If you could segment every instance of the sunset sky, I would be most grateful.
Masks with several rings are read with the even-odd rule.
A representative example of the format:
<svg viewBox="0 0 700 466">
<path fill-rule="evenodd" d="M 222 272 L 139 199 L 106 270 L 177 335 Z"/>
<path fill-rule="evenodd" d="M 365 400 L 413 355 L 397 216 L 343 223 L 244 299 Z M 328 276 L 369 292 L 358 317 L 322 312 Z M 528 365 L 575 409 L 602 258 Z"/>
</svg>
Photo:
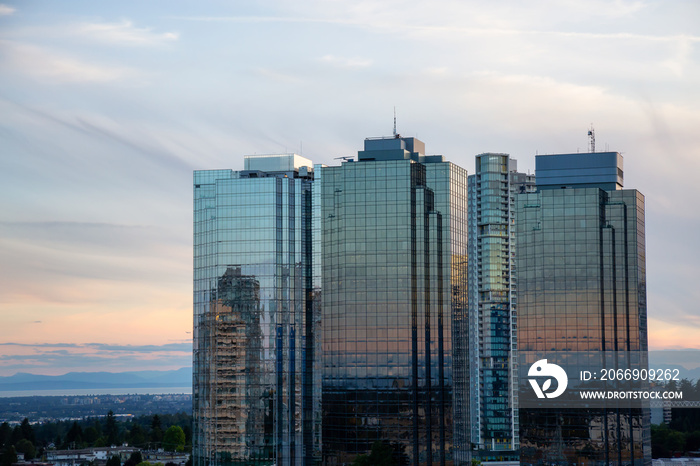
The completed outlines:
<svg viewBox="0 0 700 466">
<path fill-rule="evenodd" d="M 428 153 L 441 155 L 473 172 L 475 154 L 502 151 L 517 158 L 520 170 L 534 170 L 534 154 L 586 151 L 590 124 L 595 125 L 597 149 L 623 152 L 626 187 L 639 189 L 646 197 L 648 309 L 651 348 L 700 348 L 700 210 L 698 206 L 700 171 L 700 1 L 657 1 L 390 1 L 123 1 L 117 2 L 16 0 L 0 5 L 0 376 L 22 372 L 60 374 L 71 371 L 174 369 L 191 364 L 192 294 L 192 169 L 243 168 L 243 154 L 298 152 L 318 163 L 338 164 L 337 157 L 357 154 L 365 137 L 391 134 L 395 106 L 400 134 L 423 139 Z"/>
</svg>

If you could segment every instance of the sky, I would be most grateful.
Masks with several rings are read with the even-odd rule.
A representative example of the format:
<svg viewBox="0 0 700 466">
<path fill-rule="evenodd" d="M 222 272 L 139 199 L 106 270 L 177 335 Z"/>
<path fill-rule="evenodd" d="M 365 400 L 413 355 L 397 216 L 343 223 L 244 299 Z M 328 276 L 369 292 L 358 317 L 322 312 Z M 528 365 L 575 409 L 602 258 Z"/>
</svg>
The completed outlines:
<svg viewBox="0 0 700 466">
<path fill-rule="evenodd" d="M 439 154 L 473 172 L 475 155 L 486 152 L 510 153 L 521 171 L 534 171 L 535 154 L 587 152 L 589 127 L 595 127 L 596 149 L 623 153 L 626 188 L 636 188 L 646 196 L 647 283 L 650 348 L 700 348 L 700 210 L 696 201 L 700 156 L 700 3 L 695 0 L 657 1 L 596 0 L 402 1 L 239 1 L 123 0 L 119 2 L 0 0 L 0 103 L 0 376 L 23 372 L 54 374 L 76 371 L 167 370 L 191 365 L 192 297 L 192 170 L 221 168 L 242 169 L 244 154 L 297 152 L 317 163 L 335 164 L 361 150 L 364 138 L 391 135 L 395 107 L 399 134 L 423 139 L 428 154 Z"/>
</svg>

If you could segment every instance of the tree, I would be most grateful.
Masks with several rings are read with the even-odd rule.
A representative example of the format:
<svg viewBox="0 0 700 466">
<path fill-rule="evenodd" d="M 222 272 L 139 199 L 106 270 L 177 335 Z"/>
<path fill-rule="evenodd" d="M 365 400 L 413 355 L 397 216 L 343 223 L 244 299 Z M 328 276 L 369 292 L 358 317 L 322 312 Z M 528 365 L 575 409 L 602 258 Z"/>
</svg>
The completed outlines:
<svg viewBox="0 0 700 466">
<path fill-rule="evenodd" d="M 18 461 L 18 459 L 15 448 L 15 447 L 11 445 L 6 447 L 0 459 L 0 466 L 10 466 Z"/>
<path fill-rule="evenodd" d="M 12 433 L 12 429 L 7 422 L 3 422 L 0 426 L 0 448 L 4 446 L 10 439 Z"/>
<path fill-rule="evenodd" d="M 136 466 L 144 461 L 141 453 L 140 451 L 136 451 L 131 454 L 131 455 L 128 460 L 124 463 L 124 466 Z"/>
<path fill-rule="evenodd" d="M 16 445 L 16 443 L 20 440 L 24 438 L 23 435 L 21 427 L 18 425 L 13 428 L 13 429 L 10 436 L 10 444 L 12 445 Z"/>
<path fill-rule="evenodd" d="M 117 445 L 119 442 L 119 431 L 116 419 L 114 415 L 113 411 L 109 410 L 106 421 L 106 433 L 107 441 L 109 445 Z"/>
<path fill-rule="evenodd" d="M 379 440 L 374 442 L 369 455 L 358 455 L 353 462 L 353 466 L 394 466 L 393 452 L 391 448 Z"/>
<path fill-rule="evenodd" d="M 84 441 L 90 445 L 90 446 L 94 446 L 94 444 L 100 436 L 99 432 L 97 430 L 94 426 L 89 426 L 84 430 L 83 437 Z"/>
<path fill-rule="evenodd" d="M 700 448 L 700 431 L 694 431 L 686 434 L 686 444 L 685 451 L 698 451 Z"/>
<path fill-rule="evenodd" d="M 154 415 L 152 420 L 150 437 L 152 442 L 160 443 L 163 439 L 163 434 L 160 417 L 158 415 Z"/>
<path fill-rule="evenodd" d="M 192 432 L 191 425 L 189 422 L 184 426 L 182 426 L 185 434 L 185 444 L 187 445 L 191 445 L 192 439 Z"/>
<path fill-rule="evenodd" d="M 28 420 L 28 418 L 24 418 L 20 426 L 23 438 L 29 440 L 32 444 L 36 444 L 36 439 L 34 431 L 31 425 Z"/>
<path fill-rule="evenodd" d="M 178 426 L 170 426 L 167 430 L 163 438 L 163 446 L 164 450 L 169 451 L 176 451 L 180 452 L 184 451 L 185 439 L 185 434 L 182 428 Z"/>
<path fill-rule="evenodd" d="M 64 438 L 64 447 L 69 448 L 81 448 L 83 441 L 83 434 L 82 429 L 78 423 L 74 421 Z"/>
<path fill-rule="evenodd" d="M 130 431 L 128 436 L 130 445 L 140 447 L 144 447 L 148 440 L 144 431 L 138 423 L 133 423 Z"/>
<path fill-rule="evenodd" d="M 16 452 L 25 454 L 24 455 L 25 460 L 33 459 L 36 455 L 36 450 L 32 442 L 27 439 L 21 439 L 16 446 Z"/>
<path fill-rule="evenodd" d="M 115 455 L 112 455 L 108 460 L 106 464 L 106 466 L 121 466 L 121 462 L 119 456 Z"/>
<path fill-rule="evenodd" d="M 102 436 L 103 434 L 102 425 L 98 419 L 97 418 L 94 422 L 93 426 L 97 432 L 98 434 L 98 438 Z"/>
</svg>

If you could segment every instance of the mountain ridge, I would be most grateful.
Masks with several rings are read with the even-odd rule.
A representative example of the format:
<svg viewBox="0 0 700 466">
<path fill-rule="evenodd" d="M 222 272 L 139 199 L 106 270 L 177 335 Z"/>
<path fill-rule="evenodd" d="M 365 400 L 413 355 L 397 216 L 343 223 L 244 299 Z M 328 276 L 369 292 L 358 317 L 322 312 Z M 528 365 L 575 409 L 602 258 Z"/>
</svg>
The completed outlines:
<svg viewBox="0 0 700 466">
<path fill-rule="evenodd" d="M 18 391 L 68 389 L 151 388 L 183 387 L 192 385 L 192 367 L 184 367 L 176 370 L 160 371 L 90 372 L 71 372 L 61 375 L 52 376 L 19 372 L 11 376 L 0 376 L 0 391 Z"/>
</svg>

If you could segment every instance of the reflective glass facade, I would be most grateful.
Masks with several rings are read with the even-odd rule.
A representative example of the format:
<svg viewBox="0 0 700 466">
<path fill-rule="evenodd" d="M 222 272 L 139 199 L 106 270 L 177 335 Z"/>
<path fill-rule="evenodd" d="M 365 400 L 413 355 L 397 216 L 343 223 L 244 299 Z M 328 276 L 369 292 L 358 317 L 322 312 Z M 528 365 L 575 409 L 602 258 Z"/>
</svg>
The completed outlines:
<svg viewBox="0 0 700 466">
<path fill-rule="evenodd" d="M 518 460 L 518 390 L 516 366 L 517 358 L 517 292 L 515 268 L 514 194 L 534 191 L 534 176 L 517 172 L 517 163 L 506 154 L 487 153 L 476 156 L 476 173 L 469 177 L 469 310 L 469 324 L 470 422 L 469 431 L 472 457 L 484 461 Z"/>
<path fill-rule="evenodd" d="M 646 352 L 647 343 L 644 214 L 644 197 L 636 190 L 603 190 L 598 188 L 570 186 L 568 181 L 553 189 L 542 189 L 537 193 L 518 195 L 516 209 L 519 327 L 519 351 L 555 352 Z M 649 411 L 640 406 L 627 409 L 520 409 L 521 464 L 650 464 Z"/>
<path fill-rule="evenodd" d="M 466 424 L 466 351 L 458 352 L 452 342 L 467 345 L 466 317 L 467 305 L 466 171 L 438 156 L 424 157 L 422 142 L 411 138 L 367 140 L 359 162 L 345 162 L 339 167 L 323 168 L 321 183 L 322 190 L 323 360 L 323 453 L 325 464 L 349 464 L 357 454 L 368 452 L 376 440 L 394 449 L 396 457 L 406 464 L 453 464 L 454 423 Z M 453 351 L 461 355 L 457 363 Z"/>
<path fill-rule="evenodd" d="M 285 172 L 211 170 L 194 172 L 194 256 L 193 459 L 195 465 L 293 465 L 312 464 L 320 451 L 320 375 L 313 363 L 320 340 L 315 337 L 320 316 L 320 289 L 314 277 L 313 259 L 314 237 L 313 174 L 311 169 L 291 165 Z M 270 156 L 271 166 L 283 165 L 290 156 Z M 254 165 L 263 169 L 266 161 L 257 156 Z"/>
</svg>

